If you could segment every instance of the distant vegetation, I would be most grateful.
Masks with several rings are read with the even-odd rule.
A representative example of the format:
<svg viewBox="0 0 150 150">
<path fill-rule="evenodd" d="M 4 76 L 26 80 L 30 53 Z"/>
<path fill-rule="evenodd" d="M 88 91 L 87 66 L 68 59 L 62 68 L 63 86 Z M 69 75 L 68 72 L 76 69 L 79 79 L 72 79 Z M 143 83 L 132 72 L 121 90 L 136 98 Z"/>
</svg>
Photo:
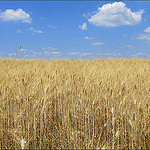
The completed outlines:
<svg viewBox="0 0 150 150">
<path fill-rule="evenodd" d="M 77 149 L 134 149 L 150 149 L 150 59 L 109 59 L 105 60 L 101 59 L 87 60 L 43 60 L 45 59 L 38 60 L 4 59 L 0 59 L 0 149 L 46 149 L 50 148 Z"/>
</svg>

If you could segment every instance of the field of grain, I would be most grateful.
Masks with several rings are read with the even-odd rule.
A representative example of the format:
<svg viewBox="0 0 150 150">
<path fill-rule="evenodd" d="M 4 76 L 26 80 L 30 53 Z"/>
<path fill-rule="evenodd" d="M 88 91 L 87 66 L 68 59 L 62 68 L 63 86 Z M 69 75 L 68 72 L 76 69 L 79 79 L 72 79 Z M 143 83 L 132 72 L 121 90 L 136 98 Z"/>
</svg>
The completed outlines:
<svg viewBox="0 0 150 150">
<path fill-rule="evenodd" d="M 50 148 L 75 149 L 107 149 L 146 149 L 150 148 L 150 59 L 113 59 L 73 60 L 38 60 L 0 59 L 0 149 L 46 149 Z"/>
</svg>

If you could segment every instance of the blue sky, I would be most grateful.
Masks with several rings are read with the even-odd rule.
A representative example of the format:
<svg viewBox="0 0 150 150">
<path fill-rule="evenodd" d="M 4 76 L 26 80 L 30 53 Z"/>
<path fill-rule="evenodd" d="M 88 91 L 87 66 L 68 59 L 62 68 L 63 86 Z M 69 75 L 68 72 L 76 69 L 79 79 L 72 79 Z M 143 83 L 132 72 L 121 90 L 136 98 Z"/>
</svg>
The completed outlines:
<svg viewBox="0 0 150 150">
<path fill-rule="evenodd" d="M 150 1 L 125 1 L 121 2 L 109 1 L 104 2 L 100 1 L 59 1 L 54 2 L 50 1 L 45 2 L 39 1 L 29 1 L 25 2 L 21 1 L 20 2 L 10 1 L 6 2 L 2 1 L 0 3 L 0 57 L 10 58 L 16 57 L 14 53 L 21 46 L 19 53 L 18 58 L 35 58 L 56 59 L 54 58 L 63 59 L 82 59 L 105 58 L 111 57 L 120 58 L 131 58 L 135 57 L 144 58 L 150 58 Z"/>
</svg>

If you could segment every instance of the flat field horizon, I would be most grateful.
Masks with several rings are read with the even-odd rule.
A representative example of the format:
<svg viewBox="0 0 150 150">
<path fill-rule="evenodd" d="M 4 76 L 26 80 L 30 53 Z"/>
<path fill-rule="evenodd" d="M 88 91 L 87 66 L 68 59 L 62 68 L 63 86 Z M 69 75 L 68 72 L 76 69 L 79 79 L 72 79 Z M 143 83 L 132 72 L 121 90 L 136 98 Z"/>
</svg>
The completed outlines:
<svg viewBox="0 0 150 150">
<path fill-rule="evenodd" d="M 131 59 L 113 58 L 109 59 L 56 60 L 34 59 L 6 59 L 0 58 L 0 142 L 0 149 L 49 149 L 53 148 L 58 149 L 150 149 L 150 59 L 143 59 L 135 58 Z"/>
</svg>

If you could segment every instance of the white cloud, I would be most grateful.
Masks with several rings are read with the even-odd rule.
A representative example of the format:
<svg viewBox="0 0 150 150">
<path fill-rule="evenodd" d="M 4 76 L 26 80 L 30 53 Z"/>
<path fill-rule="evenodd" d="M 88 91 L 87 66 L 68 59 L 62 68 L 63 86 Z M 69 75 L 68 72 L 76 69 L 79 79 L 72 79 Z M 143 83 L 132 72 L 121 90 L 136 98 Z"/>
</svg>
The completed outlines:
<svg viewBox="0 0 150 150">
<path fill-rule="evenodd" d="M 20 30 L 15 30 L 19 33 L 24 33 Z"/>
<path fill-rule="evenodd" d="M 47 50 L 49 49 L 50 50 L 56 50 L 57 48 L 50 47 L 46 48 L 43 47 L 42 49 L 44 50 L 48 49 Z"/>
<path fill-rule="evenodd" d="M 127 44 L 123 46 L 130 49 L 134 48 L 132 45 L 128 44 Z"/>
<path fill-rule="evenodd" d="M 56 29 L 57 27 L 56 26 L 48 25 L 49 28 Z"/>
<path fill-rule="evenodd" d="M 145 29 L 144 32 L 149 33 L 150 33 L 150 27 L 149 27 Z"/>
<path fill-rule="evenodd" d="M 150 40 L 150 27 L 146 28 L 144 31 L 145 33 L 144 34 L 140 34 L 136 39 L 141 40 Z"/>
<path fill-rule="evenodd" d="M 31 19 L 30 14 L 26 13 L 26 12 L 19 8 L 19 9 L 16 10 L 16 11 L 12 9 L 8 9 L 3 12 L 0 13 L 0 18 L 5 21 L 19 21 L 19 20 L 25 23 L 31 23 L 32 17 Z"/>
<path fill-rule="evenodd" d="M 143 15 L 144 10 L 140 10 L 137 12 L 133 12 L 129 9 L 131 8 L 127 8 L 125 3 L 121 2 L 116 2 L 114 3 L 109 3 L 98 8 L 98 12 L 92 16 L 91 17 L 88 21 L 96 26 L 101 26 L 114 27 L 124 25 L 134 25 L 140 23 L 142 18 L 142 13 Z"/>
<path fill-rule="evenodd" d="M 33 54 L 43 54 L 39 52 L 40 53 L 36 52 L 33 52 Z"/>
<path fill-rule="evenodd" d="M 52 52 L 52 54 L 60 54 L 62 52 Z"/>
<path fill-rule="evenodd" d="M 39 54 L 37 52 L 33 52 L 33 54 Z"/>
<path fill-rule="evenodd" d="M 140 55 L 143 55 L 143 52 L 141 52 L 136 54 L 139 56 Z"/>
<path fill-rule="evenodd" d="M 142 57 L 146 56 L 144 57 L 149 58 L 148 54 L 142 53 L 144 52 L 139 52 L 139 53 L 131 55 L 131 57 L 135 58 L 136 56 L 136 58 L 138 57 Z"/>
<path fill-rule="evenodd" d="M 79 52 L 70 52 L 72 53 L 67 53 L 71 55 L 77 55 L 81 53 Z"/>
<path fill-rule="evenodd" d="M 46 51 L 43 53 L 47 54 L 51 53 Z"/>
<path fill-rule="evenodd" d="M 83 17 L 87 17 L 86 18 L 88 17 L 84 12 Z"/>
<path fill-rule="evenodd" d="M 31 26 L 29 30 L 33 31 L 35 33 L 44 33 L 42 31 L 38 29 L 39 30 L 37 30 L 32 27 Z"/>
<path fill-rule="evenodd" d="M 86 36 L 85 39 L 90 40 L 95 38 Z"/>
<path fill-rule="evenodd" d="M 106 53 L 103 55 L 108 55 L 108 56 L 112 54 L 110 53 Z"/>
<path fill-rule="evenodd" d="M 105 53 L 104 55 L 111 57 L 117 57 L 122 55 L 119 53 Z"/>
<path fill-rule="evenodd" d="M 79 28 L 82 30 L 87 30 L 87 24 L 85 23 L 82 24 L 84 25 L 79 25 Z"/>
<path fill-rule="evenodd" d="M 105 44 L 102 42 L 94 42 L 90 44 L 94 45 L 92 46 L 103 45 Z"/>
<path fill-rule="evenodd" d="M 58 48 L 48 47 L 48 49 L 55 50 Z"/>
<path fill-rule="evenodd" d="M 22 49 L 19 51 L 29 51 L 26 49 Z"/>
<path fill-rule="evenodd" d="M 136 38 L 139 40 L 150 40 L 150 34 L 141 34 Z"/>
<path fill-rule="evenodd" d="M 91 55 L 91 53 L 82 53 L 82 55 L 86 56 L 87 55 Z"/>
</svg>

